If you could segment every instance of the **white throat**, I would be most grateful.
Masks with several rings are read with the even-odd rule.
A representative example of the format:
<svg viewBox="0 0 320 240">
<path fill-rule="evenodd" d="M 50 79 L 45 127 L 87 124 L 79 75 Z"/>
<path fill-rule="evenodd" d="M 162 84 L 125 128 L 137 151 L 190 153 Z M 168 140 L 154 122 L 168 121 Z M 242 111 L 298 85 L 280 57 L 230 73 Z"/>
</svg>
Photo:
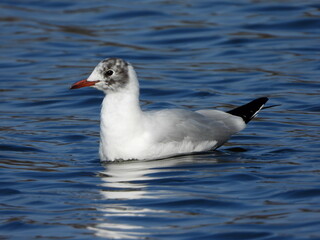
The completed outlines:
<svg viewBox="0 0 320 240">
<path fill-rule="evenodd" d="M 136 74 L 132 66 L 130 64 L 128 68 L 129 82 L 124 88 L 113 91 L 107 91 L 104 99 L 102 103 L 100 129 L 100 158 L 103 159 L 112 158 L 113 153 L 107 152 L 106 149 L 113 149 L 121 151 L 121 148 L 130 136 L 135 135 L 142 129 L 141 124 L 142 113 L 139 102 L 139 85 Z"/>
</svg>

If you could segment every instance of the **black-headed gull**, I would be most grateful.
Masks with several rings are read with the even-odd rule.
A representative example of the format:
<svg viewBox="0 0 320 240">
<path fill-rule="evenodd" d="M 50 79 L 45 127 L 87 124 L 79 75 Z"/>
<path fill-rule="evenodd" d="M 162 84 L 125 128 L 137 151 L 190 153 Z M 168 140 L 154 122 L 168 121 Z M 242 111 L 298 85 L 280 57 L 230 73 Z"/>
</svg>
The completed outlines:
<svg viewBox="0 0 320 240">
<path fill-rule="evenodd" d="M 245 128 L 246 124 L 259 112 L 268 100 L 267 97 L 259 98 L 247 104 L 227 112 L 205 109 L 207 110 L 190 111 L 182 109 L 167 109 L 155 111 L 142 111 L 139 102 L 139 85 L 135 70 L 131 64 L 119 58 L 110 58 L 102 61 L 97 65 L 91 74 L 87 79 L 75 83 L 70 87 L 73 89 L 90 86 L 103 91 L 106 95 L 103 100 L 101 112 L 100 135 L 100 147 L 99 152 L 101 160 L 116 160 L 143 159 L 147 160 L 164 158 L 184 154 L 213 150 L 225 143 L 230 137 Z"/>
</svg>

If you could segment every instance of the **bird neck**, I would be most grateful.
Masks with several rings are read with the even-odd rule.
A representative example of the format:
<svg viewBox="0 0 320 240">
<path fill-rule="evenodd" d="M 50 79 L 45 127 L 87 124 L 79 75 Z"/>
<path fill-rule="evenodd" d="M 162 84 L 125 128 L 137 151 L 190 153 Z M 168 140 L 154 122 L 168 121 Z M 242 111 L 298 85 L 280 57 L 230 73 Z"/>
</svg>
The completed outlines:
<svg viewBox="0 0 320 240">
<path fill-rule="evenodd" d="M 127 118 L 132 118 L 140 114 L 141 110 L 139 102 L 139 96 L 138 92 L 119 91 L 119 92 L 114 93 L 110 93 L 106 95 L 102 103 L 101 116 L 101 117 L 105 117 L 122 118 L 126 118 L 126 120 L 130 120 Z"/>
<path fill-rule="evenodd" d="M 129 66 L 129 72 L 128 70 L 129 77 L 129 81 L 126 87 L 119 89 L 115 91 L 108 92 L 105 97 L 102 104 L 101 115 L 101 124 L 105 129 L 110 128 L 115 128 L 117 125 L 120 128 L 132 128 L 135 124 L 139 123 L 142 113 L 139 102 L 139 84 L 137 79 L 136 74 L 132 66 Z"/>
</svg>

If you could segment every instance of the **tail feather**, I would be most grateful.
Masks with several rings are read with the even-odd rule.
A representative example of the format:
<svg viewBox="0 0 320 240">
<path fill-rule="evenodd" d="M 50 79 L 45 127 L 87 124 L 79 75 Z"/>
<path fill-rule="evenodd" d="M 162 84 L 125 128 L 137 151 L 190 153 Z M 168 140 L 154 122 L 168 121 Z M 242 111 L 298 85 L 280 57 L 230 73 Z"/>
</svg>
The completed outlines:
<svg viewBox="0 0 320 240">
<path fill-rule="evenodd" d="M 241 117 L 243 119 L 245 123 L 247 123 L 255 117 L 259 111 L 263 108 L 264 104 L 268 101 L 268 98 L 266 97 L 262 97 L 257 99 L 256 99 L 246 104 L 229 111 L 227 112 L 230 114 Z"/>
</svg>

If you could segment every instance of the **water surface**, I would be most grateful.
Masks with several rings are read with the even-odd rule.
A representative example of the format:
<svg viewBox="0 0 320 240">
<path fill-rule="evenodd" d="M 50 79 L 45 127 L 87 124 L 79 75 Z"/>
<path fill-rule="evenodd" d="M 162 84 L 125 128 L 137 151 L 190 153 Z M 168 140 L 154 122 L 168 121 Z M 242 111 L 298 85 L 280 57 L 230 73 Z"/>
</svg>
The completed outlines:
<svg viewBox="0 0 320 240">
<path fill-rule="evenodd" d="M 132 1 L 4 1 L 0 3 L 1 48 L 0 69 L 1 109 L 0 142 L 0 239 L 7 239 L 263 239 L 320 239 L 320 193 L 319 138 L 320 6 L 319 1 L 162 1 L 158 0 Z M 261 96 L 269 96 L 269 105 L 278 104 L 282 106 L 265 110 L 240 133 L 217 151 L 200 155 L 184 156 L 162 160 L 101 163 L 98 158 L 99 124 L 99 111 L 103 94 L 92 89 L 68 90 L 70 84 L 86 77 L 97 63 L 107 57 L 121 57 L 131 62 L 137 70 L 141 86 L 141 103 L 145 110 L 164 108 L 183 108 L 195 110 L 206 108 L 227 110 Z"/>
</svg>

